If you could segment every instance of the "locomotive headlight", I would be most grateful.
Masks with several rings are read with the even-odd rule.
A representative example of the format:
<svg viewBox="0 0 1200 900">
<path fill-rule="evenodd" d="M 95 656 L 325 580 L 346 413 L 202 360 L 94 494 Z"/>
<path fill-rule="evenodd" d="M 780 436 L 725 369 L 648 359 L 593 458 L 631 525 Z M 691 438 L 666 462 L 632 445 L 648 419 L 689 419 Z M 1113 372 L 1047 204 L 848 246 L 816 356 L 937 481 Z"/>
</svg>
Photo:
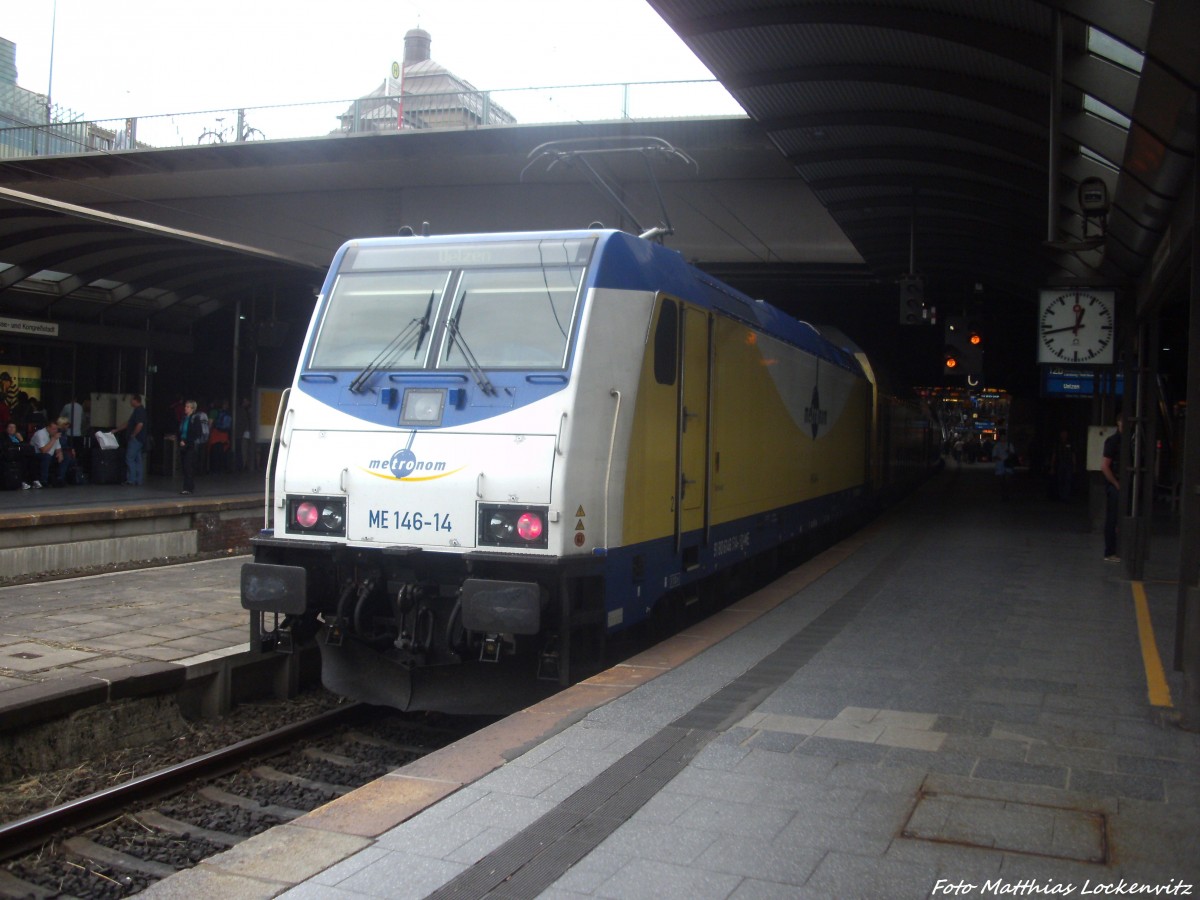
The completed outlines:
<svg viewBox="0 0 1200 900">
<path fill-rule="evenodd" d="M 326 504 L 322 506 L 320 517 L 323 524 L 326 529 L 331 532 L 344 533 L 344 505 L 339 504 Z"/>
<path fill-rule="evenodd" d="M 407 388 L 404 392 L 400 416 L 400 424 L 429 425 L 438 425 L 441 421 L 447 395 L 446 389 Z"/>
<path fill-rule="evenodd" d="M 549 511 L 544 507 L 482 505 L 480 509 L 479 524 L 479 543 L 483 545 L 545 549 L 548 545 L 548 537 L 545 525 Z"/>
<path fill-rule="evenodd" d="M 289 496 L 287 503 L 287 515 L 286 532 L 293 534 L 317 534 L 325 536 L 345 536 L 346 506 L 344 498 L 332 498 Z"/>
<path fill-rule="evenodd" d="M 492 514 L 488 523 L 488 533 L 495 542 L 506 542 L 511 540 L 515 531 L 515 527 L 511 516 L 497 511 Z"/>
</svg>

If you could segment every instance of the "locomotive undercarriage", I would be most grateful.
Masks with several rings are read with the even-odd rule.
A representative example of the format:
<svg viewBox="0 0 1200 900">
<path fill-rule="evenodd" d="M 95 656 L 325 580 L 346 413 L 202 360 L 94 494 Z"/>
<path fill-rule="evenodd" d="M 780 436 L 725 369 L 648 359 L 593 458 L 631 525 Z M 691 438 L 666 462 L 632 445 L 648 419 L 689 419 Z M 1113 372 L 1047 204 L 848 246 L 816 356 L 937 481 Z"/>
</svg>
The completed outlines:
<svg viewBox="0 0 1200 900">
<path fill-rule="evenodd" d="M 598 577 L 553 560 L 525 562 L 508 554 L 486 553 L 464 556 L 404 549 L 378 551 L 258 540 L 254 560 L 243 574 L 243 605 L 252 611 L 252 638 L 260 648 L 286 652 L 315 639 L 321 653 L 322 683 L 334 692 L 370 703 L 406 709 L 436 709 L 448 712 L 495 712 L 497 695 L 510 696 L 515 710 L 569 682 L 571 634 L 587 628 L 601 645 L 603 636 L 602 599 Z"/>
</svg>

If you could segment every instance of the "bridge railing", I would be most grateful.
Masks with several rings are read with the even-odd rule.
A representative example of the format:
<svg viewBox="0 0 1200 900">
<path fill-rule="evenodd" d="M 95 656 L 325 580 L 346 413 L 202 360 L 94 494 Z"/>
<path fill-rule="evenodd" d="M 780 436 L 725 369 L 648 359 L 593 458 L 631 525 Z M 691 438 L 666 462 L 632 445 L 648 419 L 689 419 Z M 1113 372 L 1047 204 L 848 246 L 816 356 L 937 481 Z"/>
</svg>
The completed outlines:
<svg viewBox="0 0 1200 900">
<path fill-rule="evenodd" d="M 506 124 L 551 124 L 568 122 L 745 115 L 719 82 L 707 80 L 642 83 L 617 83 L 592 85 L 376 96 L 310 103 L 208 110 L 118 119 L 41 123 L 21 121 L 0 112 L 0 158 L 9 158 L 180 147 L 211 143 L 234 143 L 251 140 L 334 138 L 411 129 L 459 130 Z"/>
</svg>

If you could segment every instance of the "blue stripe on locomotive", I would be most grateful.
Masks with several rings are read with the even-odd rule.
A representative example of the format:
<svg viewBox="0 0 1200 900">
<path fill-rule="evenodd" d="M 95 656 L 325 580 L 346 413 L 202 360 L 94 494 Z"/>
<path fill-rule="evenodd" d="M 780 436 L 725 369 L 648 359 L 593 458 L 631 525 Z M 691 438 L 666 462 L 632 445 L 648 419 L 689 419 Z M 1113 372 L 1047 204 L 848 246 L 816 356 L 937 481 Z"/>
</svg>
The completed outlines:
<svg viewBox="0 0 1200 900">
<path fill-rule="evenodd" d="M 633 625 L 647 618 L 653 605 L 667 593 L 681 589 L 686 593 L 688 586 L 795 538 L 805 535 L 833 522 L 846 520 L 861 510 L 864 503 L 864 489 L 857 488 L 711 527 L 709 542 L 705 545 L 700 531 L 684 534 L 680 540 L 684 547 L 694 546 L 699 552 L 698 565 L 681 571 L 674 535 L 629 546 L 611 548 L 604 552 L 605 605 L 610 631 Z M 622 610 L 621 622 L 615 623 L 610 616 L 617 610 Z M 631 588 L 640 590 L 640 595 L 631 594 Z"/>
<path fill-rule="evenodd" d="M 677 252 L 620 231 L 582 231 L 449 236 L 430 238 L 376 238 L 347 244 L 338 250 L 321 292 L 327 300 L 345 255 L 351 246 L 414 241 L 454 244 L 596 237 L 598 242 L 583 287 L 583 297 L 570 338 L 567 370 L 488 369 L 488 377 L 499 391 L 499 399 L 484 398 L 464 370 L 429 370 L 380 373 L 375 376 L 372 391 L 358 395 L 348 389 L 353 373 L 303 368 L 297 389 L 316 400 L 372 425 L 395 427 L 399 402 L 405 388 L 413 385 L 462 389 L 455 402 L 448 405 L 439 427 L 452 427 L 483 421 L 501 412 L 532 403 L 561 391 L 568 382 L 578 339 L 578 323 L 591 289 L 600 288 L 665 293 L 723 313 L 845 369 L 859 373 L 859 365 L 848 353 L 824 340 L 815 330 L 770 306 L 726 286 L 687 263 Z M 312 347 L 305 346 L 302 359 L 309 360 Z"/>
</svg>

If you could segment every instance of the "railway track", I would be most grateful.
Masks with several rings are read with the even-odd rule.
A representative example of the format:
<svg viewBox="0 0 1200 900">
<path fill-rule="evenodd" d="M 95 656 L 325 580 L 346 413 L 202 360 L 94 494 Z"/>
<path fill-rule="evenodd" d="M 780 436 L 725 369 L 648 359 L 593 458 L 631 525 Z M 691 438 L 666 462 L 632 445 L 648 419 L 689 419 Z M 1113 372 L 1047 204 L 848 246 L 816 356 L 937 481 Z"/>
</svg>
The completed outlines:
<svg viewBox="0 0 1200 900">
<path fill-rule="evenodd" d="M 0 826 L 0 897 L 125 897 L 264 830 L 286 822 L 471 732 L 483 723 L 478 719 L 448 719 L 444 725 L 432 725 L 417 716 L 355 705 L 334 710 L 194 758 Z"/>
</svg>

